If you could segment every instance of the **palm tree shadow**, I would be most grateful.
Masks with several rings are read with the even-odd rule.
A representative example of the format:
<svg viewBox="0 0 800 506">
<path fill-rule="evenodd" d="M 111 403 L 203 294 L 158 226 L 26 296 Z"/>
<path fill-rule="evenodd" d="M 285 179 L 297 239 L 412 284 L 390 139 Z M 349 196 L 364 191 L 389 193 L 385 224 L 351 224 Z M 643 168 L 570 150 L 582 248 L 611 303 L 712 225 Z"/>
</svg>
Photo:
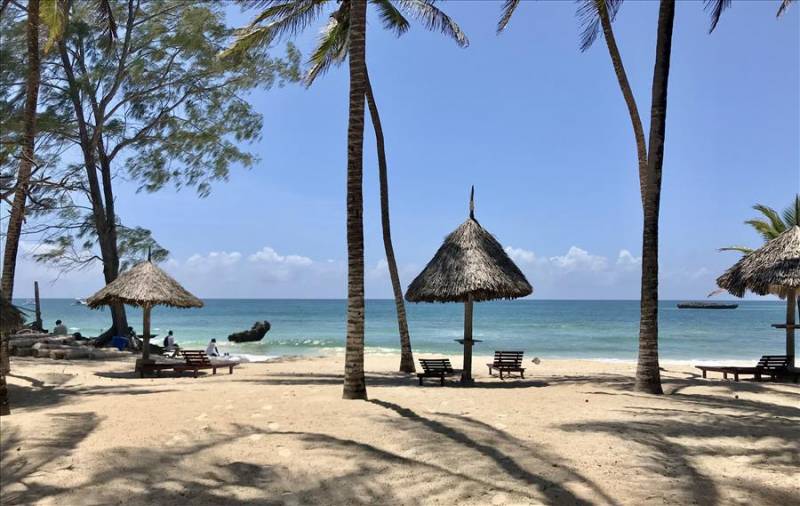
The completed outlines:
<svg viewBox="0 0 800 506">
<path fill-rule="evenodd" d="M 563 486 L 566 481 L 579 481 L 588 488 L 607 504 L 618 504 L 598 486 L 574 470 L 563 464 L 563 460 L 540 449 L 534 450 L 528 447 L 524 442 L 493 426 L 461 415 L 449 414 L 438 414 L 452 422 L 447 423 L 422 416 L 410 409 L 391 402 L 375 399 L 368 401 L 394 412 L 400 416 L 399 420 L 394 421 L 398 428 L 411 434 L 418 434 L 429 432 L 442 436 L 432 441 L 415 441 L 416 446 L 422 446 L 431 454 L 447 453 L 468 459 L 475 457 L 464 455 L 464 449 L 471 454 L 477 453 L 481 457 L 487 458 L 503 471 L 513 482 L 520 483 L 526 488 L 533 486 L 544 496 L 549 504 L 591 504 Z M 526 466 L 521 465 L 512 454 L 519 454 L 519 460 L 526 462 Z M 527 466 L 538 467 L 538 473 L 528 471 Z M 455 443 L 461 448 L 453 449 L 451 443 Z M 545 477 L 545 471 L 553 478 Z"/>
<path fill-rule="evenodd" d="M 8 423 L 3 423 L 3 437 L 0 446 L 0 461 L 2 461 L 2 473 L 0 473 L 0 503 L 7 506 L 32 504 L 42 499 L 58 494 L 67 488 L 42 483 L 37 480 L 38 476 L 61 471 L 72 471 L 72 465 L 70 453 L 95 430 L 101 420 L 95 413 L 83 413 L 58 413 L 50 416 L 48 429 L 35 436 L 27 434 L 23 437 L 22 430 Z"/>
</svg>

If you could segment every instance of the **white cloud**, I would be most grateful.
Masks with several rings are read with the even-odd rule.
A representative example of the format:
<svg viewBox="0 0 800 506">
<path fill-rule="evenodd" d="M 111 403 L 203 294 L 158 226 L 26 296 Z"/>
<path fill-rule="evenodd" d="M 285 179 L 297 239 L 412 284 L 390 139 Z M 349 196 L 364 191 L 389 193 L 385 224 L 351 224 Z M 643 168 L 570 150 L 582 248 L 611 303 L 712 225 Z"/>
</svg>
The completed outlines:
<svg viewBox="0 0 800 506">
<path fill-rule="evenodd" d="M 226 267 L 232 266 L 238 263 L 242 256 L 240 252 L 223 252 L 211 252 L 205 255 L 196 253 L 192 255 L 186 260 L 185 264 L 188 268 L 206 271 Z M 170 258 L 168 265 L 175 266 L 181 264 Z"/>
<path fill-rule="evenodd" d="M 634 256 L 630 251 L 626 249 L 622 249 L 619 253 L 616 264 L 621 267 L 634 268 L 640 266 L 643 258 Z"/>
<path fill-rule="evenodd" d="M 587 251 L 573 245 L 564 256 L 559 256 L 549 257 L 552 264 L 559 268 L 569 271 L 583 270 L 596 271 L 601 271 L 606 269 L 608 265 L 607 259 L 602 256 L 591 255 Z"/>
<path fill-rule="evenodd" d="M 259 251 L 253 254 L 248 257 L 249 261 L 254 262 L 258 262 L 270 264 L 279 264 L 301 266 L 309 266 L 314 262 L 308 257 L 297 255 L 289 255 L 283 256 L 279 254 L 272 248 L 267 246 L 263 248 Z"/>
<path fill-rule="evenodd" d="M 521 263 L 533 263 L 537 258 L 534 252 L 520 248 L 515 248 L 511 246 L 506 246 L 504 249 L 510 258 L 516 262 Z"/>
</svg>

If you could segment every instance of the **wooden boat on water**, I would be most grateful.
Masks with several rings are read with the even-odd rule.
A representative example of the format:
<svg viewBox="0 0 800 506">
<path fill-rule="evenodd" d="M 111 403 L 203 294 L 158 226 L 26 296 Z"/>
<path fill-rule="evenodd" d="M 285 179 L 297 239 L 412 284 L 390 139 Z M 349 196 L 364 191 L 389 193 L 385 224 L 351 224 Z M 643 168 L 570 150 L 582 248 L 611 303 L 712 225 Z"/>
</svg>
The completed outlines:
<svg viewBox="0 0 800 506">
<path fill-rule="evenodd" d="M 738 304 L 734 303 L 711 302 L 701 301 L 693 301 L 689 302 L 682 302 L 677 304 L 678 309 L 734 309 L 738 307 Z"/>
</svg>

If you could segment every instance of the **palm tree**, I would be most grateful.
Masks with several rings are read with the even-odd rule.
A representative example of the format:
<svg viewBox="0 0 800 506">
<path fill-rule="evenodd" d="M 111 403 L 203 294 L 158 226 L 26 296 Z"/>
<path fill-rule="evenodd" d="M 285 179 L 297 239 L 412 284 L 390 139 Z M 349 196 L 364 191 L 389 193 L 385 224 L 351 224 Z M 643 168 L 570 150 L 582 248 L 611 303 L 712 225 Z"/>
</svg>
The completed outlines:
<svg viewBox="0 0 800 506">
<path fill-rule="evenodd" d="M 364 328 L 365 324 L 364 311 L 364 249 L 363 226 L 363 141 L 364 119 L 364 95 L 366 91 L 365 60 L 366 28 L 366 0 L 351 0 L 350 5 L 351 33 L 349 44 L 349 68 L 350 86 L 349 103 L 347 165 L 347 233 L 348 255 L 348 292 L 346 350 L 343 399 L 367 399 L 364 371 Z"/>
<path fill-rule="evenodd" d="M 793 204 L 785 208 L 780 214 L 772 208 L 768 206 L 760 204 L 753 205 L 753 209 L 761 213 L 764 218 L 755 218 L 744 222 L 749 225 L 761 235 L 765 243 L 774 239 L 787 229 L 796 226 L 800 226 L 800 194 L 796 194 Z M 737 251 L 745 255 L 752 253 L 756 249 L 743 246 L 731 246 L 720 248 L 720 251 Z M 798 310 L 800 313 L 800 297 L 797 301 Z M 724 290 L 716 290 L 710 294 L 714 295 Z"/>
<path fill-rule="evenodd" d="M 642 268 L 640 310 L 639 350 L 635 386 L 635 390 L 657 394 L 663 393 L 660 378 L 658 354 L 658 228 L 667 100 L 667 90 L 671 52 L 672 33 L 674 18 L 674 0 L 661 0 L 659 8 L 655 62 L 651 93 L 650 130 L 646 139 L 636 103 L 613 32 L 612 23 L 623 0 L 582 0 L 579 5 L 577 14 L 583 25 L 580 50 L 585 51 L 590 47 L 602 30 L 619 86 L 627 107 L 633 129 L 637 154 L 640 189 L 644 219 L 642 239 Z M 731 0 L 706 0 L 705 4 L 711 15 L 710 32 L 714 30 L 724 9 L 729 6 Z M 521 0 L 505 0 L 498 25 L 498 33 L 506 28 Z M 793 0 L 782 0 L 778 13 L 779 17 Z"/>
<path fill-rule="evenodd" d="M 411 373 L 415 370 L 402 287 L 399 277 L 391 235 L 388 188 L 388 176 L 383 129 L 368 73 L 365 67 L 366 97 L 376 138 L 379 172 L 381 219 L 384 247 L 395 301 L 401 345 L 400 372 Z M 241 55 L 245 50 L 288 33 L 293 34 L 302 30 L 321 13 L 320 6 L 331 0 L 314 0 L 309 2 L 263 2 L 265 9 L 239 36 L 227 53 Z M 468 46 L 468 39 L 458 25 L 446 14 L 434 6 L 434 0 L 369 0 L 378 10 L 385 28 L 394 32 L 398 36 L 404 34 L 410 26 L 407 15 L 415 17 L 428 29 L 437 30 L 454 39 L 460 47 Z M 309 61 L 311 65 L 305 79 L 306 86 L 310 86 L 316 78 L 347 59 L 351 26 L 349 0 L 344 0 L 330 16 Z"/>
<path fill-rule="evenodd" d="M 66 26 L 68 3 L 64 0 L 45 0 L 40 10 L 40 0 L 29 0 L 27 7 L 27 25 L 26 29 L 28 65 L 25 88 L 25 102 L 23 114 L 23 134 L 20 167 L 18 172 L 13 201 L 6 233 L 6 242 L 3 254 L 2 280 L 0 282 L 0 294 L 11 302 L 13 295 L 16 263 L 22 226 L 24 219 L 31 177 L 35 164 L 36 113 L 41 75 L 41 69 L 39 43 L 40 28 L 42 23 L 49 34 L 43 51 L 47 53 L 63 35 Z M 111 42 L 116 36 L 116 26 L 109 0 L 95 0 L 93 7 L 97 13 L 98 20 L 107 29 Z M 0 14 L 8 7 L 9 2 L 5 0 L 0 6 Z"/>
<path fill-rule="evenodd" d="M 13 297 L 13 293 L 16 263 L 22 226 L 24 220 L 28 189 L 34 164 L 34 150 L 36 131 L 36 111 L 41 77 L 40 64 L 39 39 L 40 15 L 39 0 L 29 0 L 27 8 L 27 22 L 26 31 L 28 64 L 25 88 L 25 102 L 23 114 L 24 130 L 20 164 L 13 201 L 6 234 L 6 242 L 3 257 L 2 282 L 0 284 L 0 295 L 10 302 Z"/>
<path fill-rule="evenodd" d="M 749 225 L 761 235 L 765 242 L 767 242 L 775 238 L 787 229 L 793 226 L 800 226 L 800 194 L 797 194 L 792 204 L 784 209 L 780 214 L 772 208 L 758 203 L 752 208 L 762 214 L 763 218 L 755 218 L 744 222 Z M 722 251 L 737 251 L 746 255 L 754 251 L 754 248 L 739 246 L 730 246 L 719 249 Z"/>
</svg>

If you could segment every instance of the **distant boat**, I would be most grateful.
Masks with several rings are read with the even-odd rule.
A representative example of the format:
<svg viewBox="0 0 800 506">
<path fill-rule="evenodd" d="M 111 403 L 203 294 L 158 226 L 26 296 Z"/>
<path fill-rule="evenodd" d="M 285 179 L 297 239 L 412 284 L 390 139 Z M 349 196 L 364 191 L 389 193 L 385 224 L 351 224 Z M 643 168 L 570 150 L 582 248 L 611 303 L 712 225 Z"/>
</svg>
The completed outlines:
<svg viewBox="0 0 800 506">
<path fill-rule="evenodd" d="M 76 298 L 74 302 L 74 305 L 87 305 L 87 303 L 86 299 L 78 298 Z"/>
<path fill-rule="evenodd" d="M 694 301 L 692 302 L 686 302 L 678 303 L 677 307 L 681 309 L 734 309 L 738 307 L 738 304 L 732 303 L 711 302 L 699 301 Z"/>
</svg>

